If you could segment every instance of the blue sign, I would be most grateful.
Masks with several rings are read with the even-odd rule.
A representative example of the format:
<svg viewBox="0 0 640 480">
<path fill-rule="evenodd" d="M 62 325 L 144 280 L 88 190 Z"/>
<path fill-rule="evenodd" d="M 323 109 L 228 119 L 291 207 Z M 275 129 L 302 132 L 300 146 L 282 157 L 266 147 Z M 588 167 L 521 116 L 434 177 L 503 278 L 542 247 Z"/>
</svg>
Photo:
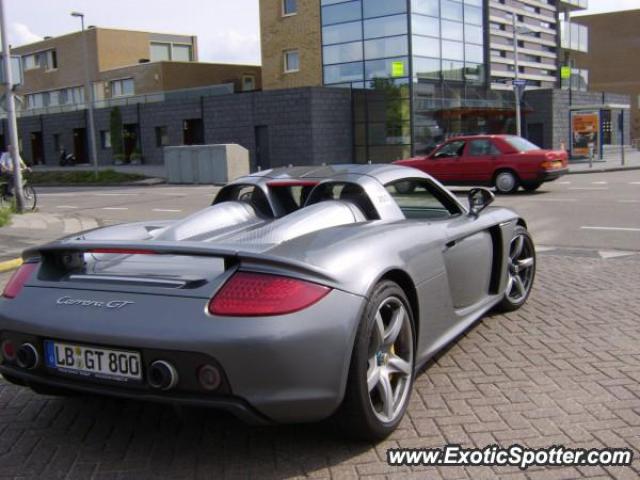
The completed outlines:
<svg viewBox="0 0 640 480">
<path fill-rule="evenodd" d="M 23 83 L 22 66 L 21 57 L 12 55 L 11 58 L 12 65 L 11 65 L 13 85 L 20 85 Z M 5 80 L 3 57 L 0 53 L 0 83 L 5 83 L 6 79 Z"/>
<path fill-rule="evenodd" d="M 511 83 L 515 86 L 519 86 L 521 87 L 526 86 L 527 82 L 527 80 L 525 79 L 514 79 Z"/>
</svg>

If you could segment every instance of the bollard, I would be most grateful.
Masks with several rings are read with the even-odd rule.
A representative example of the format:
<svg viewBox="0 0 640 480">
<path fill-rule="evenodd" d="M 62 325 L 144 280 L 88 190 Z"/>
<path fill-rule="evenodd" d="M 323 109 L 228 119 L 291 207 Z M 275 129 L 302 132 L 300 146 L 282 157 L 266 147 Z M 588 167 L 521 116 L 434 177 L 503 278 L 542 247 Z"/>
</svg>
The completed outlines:
<svg viewBox="0 0 640 480">
<path fill-rule="evenodd" d="M 593 144 L 589 144 L 589 167 L 592 168 L 593 168 L 594 151 L 594 147 Z"/>
</svg>

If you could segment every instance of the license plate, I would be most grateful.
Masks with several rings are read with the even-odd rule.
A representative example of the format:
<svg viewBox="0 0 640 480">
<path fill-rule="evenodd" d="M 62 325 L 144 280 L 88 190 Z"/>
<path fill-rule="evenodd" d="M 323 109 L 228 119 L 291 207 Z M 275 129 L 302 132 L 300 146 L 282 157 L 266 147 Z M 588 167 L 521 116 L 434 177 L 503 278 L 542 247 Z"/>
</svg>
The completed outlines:
<svg viewBox="0 0 640 480">
<path fill-rule="evenodd" d="M 83 346 L 51 341 L 45 341 L 45 362 L 48 367 L 63 373 L 73 374 L 90 378 L 123 382 L 140 382 L 142 378 L 142 365 L 140 353 L 88 346 Z"/>
</svg>

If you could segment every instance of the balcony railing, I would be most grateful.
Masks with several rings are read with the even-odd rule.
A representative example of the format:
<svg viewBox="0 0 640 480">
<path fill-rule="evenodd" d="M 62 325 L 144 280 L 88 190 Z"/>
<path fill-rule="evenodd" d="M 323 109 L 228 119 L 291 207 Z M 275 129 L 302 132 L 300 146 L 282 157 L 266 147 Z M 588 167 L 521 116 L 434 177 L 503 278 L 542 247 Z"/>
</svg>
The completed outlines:
<svg viewBox="0 0 640 480">
<path fill-rule="evenodd" d="M 94 108 L 109 108 L 117 106 L 128 106 L 140 104 L 146 104 L 162 102 L 166 100 L 186 100 L 195 98 L 216 96 L 234 94 L 234 83 L 223 84 L 186 89 L 176 90 L 150 94 L 118 97 L 104 100 L 98 100 L 94 102 Z M 64 113 L 84 110 L 88 107 L 84 103 L 76 104 L 49 106 L 38 108 L 18 108 L 16 113 L 18 117 L 24 117 Z M 0 118 L 6 118 L 6 111 L 0 111 Z"/>
<path fill-rule="evenodd" d="M 588 7 L 588 0 L 560 0 L 560 2 L 561 6 L 565 6 L 570 8 L 571 9 L 587 9 Z"/>
</svg>

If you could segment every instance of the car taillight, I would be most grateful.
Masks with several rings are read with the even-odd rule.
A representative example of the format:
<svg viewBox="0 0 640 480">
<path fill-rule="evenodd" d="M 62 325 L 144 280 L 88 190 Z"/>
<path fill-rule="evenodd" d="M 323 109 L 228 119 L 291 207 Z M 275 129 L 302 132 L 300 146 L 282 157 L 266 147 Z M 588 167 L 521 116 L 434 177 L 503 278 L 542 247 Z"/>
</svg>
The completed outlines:
<svg viewBox="0 0 640 480">
<path fill-rule="evenodd" d="M 38 267 L 38 263 L 26 263 L 21 266 L 11 277 L 5 287 L 2 296 L 11 299 L 15 298 L 21 291 L 24 285 Z"/>
<path fill-rule="evenodd" d="M 266 316 L 287 314 L 296 312 L 308 307 L 319 301 L 330 292 L 330 288 L 313 283 L 297 279 L 269 274 L 239 272 L 234 275 L 210 301 L 208 307 L 209 313 L 213 315 L 226 316 Z"/>
</svg>

